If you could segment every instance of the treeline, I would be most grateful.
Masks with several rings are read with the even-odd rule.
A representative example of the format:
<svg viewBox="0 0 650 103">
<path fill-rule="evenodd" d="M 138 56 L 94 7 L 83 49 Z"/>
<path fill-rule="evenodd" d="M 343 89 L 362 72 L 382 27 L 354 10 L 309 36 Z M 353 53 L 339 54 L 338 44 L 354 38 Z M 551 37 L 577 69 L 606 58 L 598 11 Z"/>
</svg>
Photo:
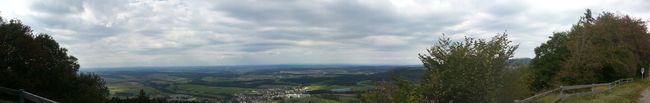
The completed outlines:
<svg viewBox="0 0 650 103">
<path fill-rule="evenodd" d="M 401 79 L 398 75 L 391 81 L 379 82 L 377 88 L 362 94 L 361 98 L 363 102 L 382 103 L 388 103 L 405 102 L 409 103 L 434 102 L 459 102 L 463 103 L 504 102 L 510 102 L 530 96 L 537 92 L 555 88 L 561 85 L 587 84 L 609 82 L 623 78 L 640 77 L 640 68 L 648 66 L 650 47 L 650 40 L 646 25 L 644 21 L 624 15 L 620 15 L 608 12 L 604 12 L 596 18 L 592 17 L 591 11 L 587 10 L 584 16 L 568 31 L 553 33 L 549 40 L 535 49 L 535 56 L 529 65 L 525 65 L 512 67 L 506 66 L 506 60 L 510 59 L 517 45 L 512 45 L 505 33 L 496 36 L 489 40 L 469 38 L 459 41 L 453 41 L 443 36 L 433 47 L 427 49 L 427 53 L 419 56 L 425 68 L 424 77 L 418 82 Z"/>
<path fill-rule="evenodd" d="M 167 99 L 163 98 L 154 98 L 148 97 L 144 91 L 145 90 L 140 89 L 139 93 L 136 97 L 132 98 L 126 98 L 112 97 L 110 100 L 111 103 L 200 103 L 202 102 L 190 101 L 168 101 Z"/>
<path fill-rule="evenodd" d="M 34 34 L 29 26 L 23 24 L 18 20 L 13 20 L 5 21 L 0 16 L 0 86 L 15 89 L 23 89 L 28 92 L 62 103 L 169 103 L 195 103 L 197 102 L 175 101 L 167 101 L 163 98 L 148 98 L 142 90 L 137 98 L 112 98 L 108 99 L 109 91 L 105 85 L 105 81 L 94 73 L 83 73 L 78 71 L 80 67 L 75 57 L 67 54 L 67 49 L 61 47 L 52 37 L 47 34 Z M 0 92 L 0 100 L 18 101 L 18 97 Z"/>
<path fill-rule="evenodd" d="M 29 26 L 24 25 L 18 20 L 13 20 L 5 21 L 0 16 L 0 86 L 15 89 L 23 89 L 28 92 L 47 98 L 63 103 L 100 103 L 107 102 L 106 98 L 109 92 L 103 80 L 97 75 L 90 73 L 82 73 L 78 72 L 79 66 L 75 57 L 67 54 L 67 49 L 60 47 L 58 43 L 50 36 L 46 34 L 34 34 Z M 0 98 L 8 100 L 17 100 L 17 97 L 4 94 L 0 94 Z"/>
<path fill-rule="evenodd" d="M 534 78 L 530 86 L 532 90 L 539 91 L 565 85 L 586 84 L 610 82 L 621 78 L 640 77 L 640 68 L 644 67 L 647 68 L 650 54 L 650 35 L 647 31 L 647 27 L 644 21 L 633 18 L 627 15 L 619 15 L 608 12 L 603 12 L 600 16 L 593 18 L 590 9 L 584 15 L 570 30 L 563 32 L 557 32 L 552 35 L 548 41 L 535 49 L 536 57 L 530 62 L 533 69 Z"/>
</svg>

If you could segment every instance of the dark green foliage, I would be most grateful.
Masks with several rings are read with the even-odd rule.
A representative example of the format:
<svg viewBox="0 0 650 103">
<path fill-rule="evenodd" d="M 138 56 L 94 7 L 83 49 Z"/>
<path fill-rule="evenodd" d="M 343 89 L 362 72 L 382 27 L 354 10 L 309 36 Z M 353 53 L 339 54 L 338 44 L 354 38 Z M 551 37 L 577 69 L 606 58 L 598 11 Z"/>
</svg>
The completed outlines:
<svg viewBox="0 0 650 103">
<path fill-rule="evenodd" d="M 164 98 L 151 98 L 147 99 L 133 98 L 123 98 L 113 97 L 110 99 L 110 103 L 201 103 L 203 102 L 193 101 L 168 101 Z"/>
<path fill-rule="evenodd" d="M 502 76 L 506 68 L 506 61 L 512 57 L 514 50 L 519 46 L 515 45 L 510 45 L 511 41 L 507 39 L 506 33 L 494 37 L 489 41 L 481 39 L 465 38 L 464 42 L 453 42 L 448 39 L 440 39 L 438 43 L 428 50 L 428 55 L 420 55 L 420 58 L 424 64 L 426 73 L 422 83 L 423 90 L 428 91 L 423 94 L 426 99 L 438 102 L 498 102 L 498 95 L 497 89 L 503 86 Z"/>
<path fill-rule="evenodd" d="M 200 102 L 192 101 L 168 101 L 164 98 L 152 98 L 148 97 L 144 91 L 145 90 L 140 89 L 138 96 L 134 98 L 124 98 L 112 97 L 110 100 L 111 103 L 198 103 Z"/>
<path fill-rule="evenodd" d="M 134 98 L 123 98 L 113 97 L 110 99 L 110 103 L 201 103 L 197 101 L 167 101 L 167 99 L 163 98 L 152 98 L 148 97 L 144 91 L 145 90 L 140 89 L 138 96 Z"/>
<path fill-rule="evenodd" d="M 533 95 L 533 93 L 530 89 L 529 85 L 532 81 L 532 75 L 528 66 L 529 65 L 514 65 L 514 67 L 510 69 L 506 69 L 501 80 L 501 81 L 505 81 L 503 83 L 503 87 L 498 88 L 497 92 L 500 96 L 497 97 L 499 103 L 506 103 L 513 102 L 513 100 L 516 100 L 529 97 L 529 96 Z"/>
<path fill-rule="evenodd" d="M 531 89 L 538 91 L 551 87 L 562 85 L 587 84 L 609 82 L 622 78 L 635 77 L 640 77 L 639 68 L 648 66 L 650 47 L 650 34 L 648 34 L 645 22 L 639 19 L 632 18 L 626 15 L 618 15 L 608 12 L 604 12 L 596 18 L 593 18 L 590 10 L 587 10 L 584 16 L 573 26 L 571 30 L 565 32 L 555 33 L 550 40 L 535 49 L 536 55 L 531 64 L 534 76 L 534 81 L 531 85 Z"/>
<path fill-rule="evenodd" d="M 149 97 L 146 96 L 146 94 L 143 89 L 140 89 L 139 93 L 136 99 L 137 101 L 141 103 L 148 102 L 149 101 Z"/>
<path fill-rule="evenodd" d="M 566 59 L 569 55 L 569 51 L 566 45 L 568 37 L 566 32 L 558 32 L 553 34 L 547 42 L 542 44 L 534 50 L 536 55 L 534 59 L 532 59 L 530 64 L 532 69 L 533 80 L 530 84 L 531 90 L 536 91 L 540 91 L 546 88 L 554 88 L 550 83 L 554 77 L 556 73 L 561 67 L 561 65 Z"/>
<path fill-rule="evenodd" d="M 379 82 L 378 87 L 374 90 L 367 91 L 367 93 L 362 94 L 360 98 L 362 102 L 369 103 L 412 103 L 423 102 L 425 98 L 422 98 L 420 87 L 413 83 L 402 78 L 398 78 L 397 76 L 393 76 L 394 78 L 390 81 Z"/>
<path fill-rule="evenodd" d="M 58 44 L 51 36 L 44 34 L 35 35 L 29 27 L 16 20 L 11 20 L 7 22 L 0 20 L 0 82 L 0 86 L 17 89 L 24 89 L 29 92 L 64 103 L 99 103 L 106 102 L 106 97 L 108 94 L 108 89 L 104 86 L 104 82 L 101 78 L 94 74 L 88 73 L 78 73 L 79 66 L 75 57 L 67 54 L 67 49 L 60 47 Z"/>
<path fill-rule="evenodd" d="M 460 42 L 454 42 L 447 38 L 441 38 L 436 45 L 428 49 L 428 54 L 420 56 L 425 68 L 424 76 L 419 86 L 402 79 L 394 79 L 393 82 L 384 82 L 375 90 L 370 91 L 362 96 L 362 102 L 387 102 L 392 103 L 403 102 L 407 103 L 422 102 L 458 102 L 465 103 L 488 102 L 509 102 L 514 99 L 530 94 L 525 91 L 512 91 L 512 88 L 518 88 L 514 90 L 527 90 L 527 86 L 523 85 L 517 85 L 525 83 L 527 75 L 524 71 L 517 68 L 507 68 L 507 60 L 512 57 L 514 51 L 518 46 L 512 44 L 507 38 L 506 33 L 494 37 L 489 41 L 481 39 L 466 38 Z"/>
<path fill-rule="evenodd" d="M 569 38 L 568 45 L 571 56 L 568 57 L 561 70 L 557 79 L 564 84 L 581 84 L 597 82 L 608 82 L 622 78 L 634 77 L 641 65 L 644 65 L 647 60 L 642 60 L 647 57 L 649 49 L 650 40 L 645 23 L 641 20 L 606 12 L 596 18 L 591 18 L 591 14 L 588 10 L 583 19 L 569 31 Z"/>
</svg>

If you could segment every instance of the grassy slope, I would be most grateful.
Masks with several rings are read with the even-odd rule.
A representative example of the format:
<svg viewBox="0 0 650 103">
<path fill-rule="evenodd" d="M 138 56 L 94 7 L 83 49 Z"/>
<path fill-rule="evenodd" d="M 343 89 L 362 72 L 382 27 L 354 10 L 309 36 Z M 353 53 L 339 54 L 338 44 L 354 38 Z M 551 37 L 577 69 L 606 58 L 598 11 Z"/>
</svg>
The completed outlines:
<svg viewBox="0 0 650 103">
<path fill-rule="evenodd" d="M 595 95 L 569 98 L 564 101 L 564 103 L 636 103 L 638 99 L 641 95 L 640 94 L 643 90 L 647 88 L 650 83 L 650 79 L 645 79 L 643 80 L 635 80 L 634 82 L 617 87 L 616 87 L 610 92 L 600 93 Z M 558 98 L 558 95 L 552 95 L 538 100 L 537 103 L 548 103 Z"/>
</svg>

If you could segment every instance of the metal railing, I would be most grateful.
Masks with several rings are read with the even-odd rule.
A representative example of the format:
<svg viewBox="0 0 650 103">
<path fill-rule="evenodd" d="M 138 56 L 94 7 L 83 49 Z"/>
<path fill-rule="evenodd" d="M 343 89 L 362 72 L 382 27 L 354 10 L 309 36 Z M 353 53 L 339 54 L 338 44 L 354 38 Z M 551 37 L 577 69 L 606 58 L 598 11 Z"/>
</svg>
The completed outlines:
<svg viewBox="0 0 650 103">
<path fill-rule="evenodd" d="M 3 87 L 0 87 L 0 93 L 7 93 L 5 94 L 15 95 L 19 97 L 19 103 L 24 103 L 26 99 L 36 103 L 59 103 L 57 102 L 52 100 L 36 95 L 33 94 L 25 91 L 21 89 L 19 90 L 12 89 Z"/>
<path fill-rule="evenodd" d="M 633 78 L 627 78 L 625 79 L 621 79 L 614 81 L 610 83 L 590 84 L 582 85 L 565 86 L 561 86 L 558 88 L 542 93 L 526 98 L 522 100 L 516 100 L 513 102 L 518 103 L 528 103 L 532 102 L 536 100 L 552 94 L 559 93 L 559 98 L 553 101 L 556 102 L 560 102 L 569 97 L 580 96 L 595 94 L 597 93 L 609 91 L 615 87 L 620 85 L 620 84 L 632 82 Z M 565 91 L 580 89 L 587 89 L 587 88 L 591 89 L 591 92 L 582 92 L 570 94 L 565 94 Z M 605 91 L 596 91 L 594 87 L 598 87 L 601 86 L 608 86 L 607 90 Z"/>
</svg>

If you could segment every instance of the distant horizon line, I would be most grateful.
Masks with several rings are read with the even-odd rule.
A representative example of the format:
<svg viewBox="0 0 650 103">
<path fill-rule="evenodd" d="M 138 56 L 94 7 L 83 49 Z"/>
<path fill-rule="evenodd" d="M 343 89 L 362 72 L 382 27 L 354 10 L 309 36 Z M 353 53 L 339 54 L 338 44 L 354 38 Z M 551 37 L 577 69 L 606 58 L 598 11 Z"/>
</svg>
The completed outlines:
<svg viewBox="0 0 650 103">
<path fill-rule="evenodd" d="M 154 65 L 146 66 L 125 66 L 105 67 L 80 67 L 80 69 L 101 69 L 120 68 L 149 68 L 164 67 L 168 68 L 171 67 L 226 67 L 245 66 L 420 66 L 423 64 L 234 64 L 230 65 L 185 65 L 171 66 L 173 65 L 167 66 L 152 66 Z"/>
</svg>

